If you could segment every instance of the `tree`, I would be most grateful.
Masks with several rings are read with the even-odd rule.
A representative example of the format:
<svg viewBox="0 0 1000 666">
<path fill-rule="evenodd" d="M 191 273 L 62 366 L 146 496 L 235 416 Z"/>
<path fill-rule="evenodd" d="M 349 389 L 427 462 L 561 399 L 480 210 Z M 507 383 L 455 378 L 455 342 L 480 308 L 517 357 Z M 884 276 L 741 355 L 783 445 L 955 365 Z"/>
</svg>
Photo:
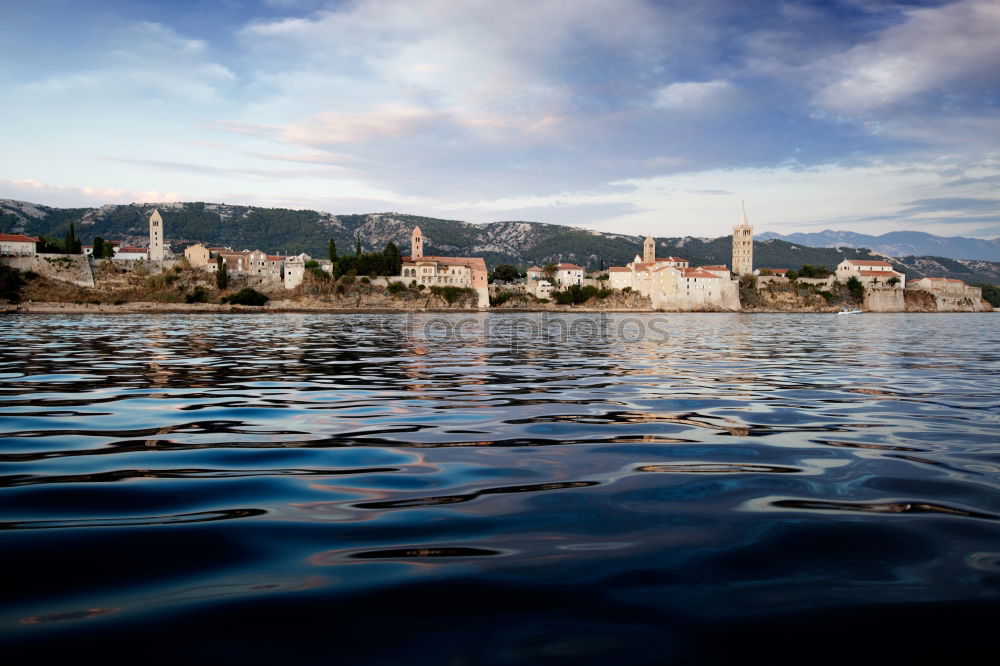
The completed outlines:
<svg viewBox="0 0 1000 666">
<path fill-rule="evenodd" d="M 356 241 L 355 254 L 356 258 L 360 258 L 362 253 L 361 237 L 360 233 L 356 233 Z"/>
<path fill-rule="evenodd" d="M 888 286 L 894 286 L 900 283 L 900 279 L 898 277 L 894 276 L 890 278 L 889 278 L 887 282 Z"/>
<path fill-rule="evenodd" d="M 328 243 L 328 257 L 331 263 L 335 264 L 337 260 L 337 252 L 335 239 L 331 238 Z"/>
<path fill-rule="evenodd" d="M 790 280 L 795 280 L 800 276 L 794 270 L 790 269 L 785 273 L 785 277 Z M 763 270 L 762 273 L 763 275 Z"/>
<path fill-rule="evenodd" d="M 1000 288 L 999 286 L 986 283 L 979 283 L 971 286 L 977 286 L 981 288 L 982 292 L 982 298 L 991 304 L 991 306 L 995 308 L 1000 308 Z"/>
<path fill-rule="evenodd" d="M 555 264 L 550 261 L 545 264 L 542 272 L 545 279 L 549 281 L 551 285 L 555 285 L 555 278 L 557 271 Z"/>
<path fill-rule="evenodd" d="M 864 295 L 864 287 L 860 281 L 856 276 L 851 276 L 847 282 L 847 287 L 855 301 L 859 303 L 862 302 Z"/>
<path fill-rule="evenodd" d="M 394 243 L 390 241 L 386 246 L 383 253 L 385 260 L 384 270 L 386 275 L 395 276 L 400 275 L 401 271 L 402 263 L 400 251 Z"/>
<path fill-rule="evenodd" d="M 70 225 L 63 242 L 63 252 L 67 254 L 82 254 L 82 243 L 75 233 L 74 223 L 70 221 Z"/>
<path fill-rule="evenodd" d="M 229 279 L 227 267 L 221 255 L 217 255 L 216 265 L 217 263 L 216 278 L 216 283 L 218 288 L 222 290 L 227 288 L 229 283 Z"/>
<path fill-rule="evenodd" d="M 515 266 L 508 264 L 500 264 L 494 268 L 493 274 L 491 275 L 490 280 L 492 282 L 500 281 L 501 282 L 511 282 L 516 280 L 520 277 L 520 273 Z"/>
</svg>

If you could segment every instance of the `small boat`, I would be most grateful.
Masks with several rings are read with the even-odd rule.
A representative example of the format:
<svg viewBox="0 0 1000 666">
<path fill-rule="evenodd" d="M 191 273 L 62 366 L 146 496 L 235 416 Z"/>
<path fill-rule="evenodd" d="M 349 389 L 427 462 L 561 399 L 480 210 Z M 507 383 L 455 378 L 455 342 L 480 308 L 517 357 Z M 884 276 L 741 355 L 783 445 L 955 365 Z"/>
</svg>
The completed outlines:
<svg viewBox="0 0 1000 666">
<path fill-rule="evenodd" d="M 851 309 L 843 306 L 842 310 L 836 313 L 838 315 L 848 315 L 863 314 L 863 311 L 859 309 Z"/>
</svg>

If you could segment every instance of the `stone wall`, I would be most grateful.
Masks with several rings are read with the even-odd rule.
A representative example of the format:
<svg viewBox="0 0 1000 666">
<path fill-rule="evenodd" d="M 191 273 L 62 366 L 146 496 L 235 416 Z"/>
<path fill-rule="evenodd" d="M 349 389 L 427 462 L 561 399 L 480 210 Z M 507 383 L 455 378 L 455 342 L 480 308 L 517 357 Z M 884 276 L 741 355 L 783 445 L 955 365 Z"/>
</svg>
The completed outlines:
<svg viewBox="0 0 1000 666">
<path fill-rule="evenodd" d="M 862 309 L 869 312 L 902 312 L 906 311 L 906 307 L 904 299 L 904 290 L 899 288 L 866 288 L 864 292 L 864 297 Z"/>
<path fill-rule="evenodd" d="M 84 287 L 91 287 L 95 286 L 93 273 L 90 266 L 89 259 L 83 255 L 47 254 L 38 254 L 30 257 L 3 257 L 3 263 L 24 272 L 31 271 L 48 278 L 65 282 Z"/>
</svg>

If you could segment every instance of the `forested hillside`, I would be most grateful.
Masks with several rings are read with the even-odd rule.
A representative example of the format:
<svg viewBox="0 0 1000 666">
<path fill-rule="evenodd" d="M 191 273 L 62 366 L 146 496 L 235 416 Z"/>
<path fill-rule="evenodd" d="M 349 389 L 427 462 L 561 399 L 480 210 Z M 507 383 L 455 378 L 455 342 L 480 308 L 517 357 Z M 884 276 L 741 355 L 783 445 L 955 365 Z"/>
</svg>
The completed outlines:
<svg viewBox="0 0 1000 666">
<path fill-rule="evenodd" d="M 358 239 L 363 251 L 380 251 L 391 240 L 407 255 L 411 229 L 418 224 L 425 237 L 425 254 L 484 257 L 490 267 L 506 262 L 523 268 L 562 260 L 594 269 L 625 264 L 641 251 L 643 237 L 601 232 L 567 226 L 523 221 L 507 221 L 479 224 L 394 213 L 336 215 L 324 212 L 197 202 L 155 204 L 106 205 L 99 208 L 61 209 L 23 202 L 0 200 L 0 230 L 61 239 L 72 221 L 85 245 L 97 237 L 145 246 L 148 214 L 156 207 L 161 213 L 167 238 L 176 252 L 195 242 L 238 249 L 259 249 L 273 253 L 306 253 L 325 258 L 329 239 L 334 239 L 340 252 L 353 252 Z M 845 258 L 884 257 L 867 249 L 817 248 L 778 239 L 755 241 L 754 266 L 797 269 L 805 264 L 833 268 Z M 910 276 L 957 277 L 971 283 L 1000 281 L 1000 263 L 910 256 L 896 262 L 897 268 Z M 694 265 L 731 263 L 731 237 L 708 239 L 688 236 L 680 238 L 657 238 L 657 256 L 675 255 L 686 258 Z"/>
</svg>

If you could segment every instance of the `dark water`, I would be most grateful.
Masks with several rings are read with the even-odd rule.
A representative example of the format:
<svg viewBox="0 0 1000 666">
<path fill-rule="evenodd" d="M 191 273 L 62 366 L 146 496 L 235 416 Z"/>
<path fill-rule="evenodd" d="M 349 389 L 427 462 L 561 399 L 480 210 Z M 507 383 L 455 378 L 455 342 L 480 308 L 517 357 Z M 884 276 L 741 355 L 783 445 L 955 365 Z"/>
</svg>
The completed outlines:
<svg viewBox="0 0 1000 666">
<path fill-rule="evenodd" d="M 3 578 L 0 635 L 7 664 L 52 657 L 137 663 L 329 663 L 388 664 L 870 662 L 880 659 L 969 658 L 981 646 L 994 651 L 1000 589 L 1000 315 L 690 315 L 583 317 L 302 315 L 242 316 L 10 316 L 0 319 L 0 559 Z"/>
</svg>

